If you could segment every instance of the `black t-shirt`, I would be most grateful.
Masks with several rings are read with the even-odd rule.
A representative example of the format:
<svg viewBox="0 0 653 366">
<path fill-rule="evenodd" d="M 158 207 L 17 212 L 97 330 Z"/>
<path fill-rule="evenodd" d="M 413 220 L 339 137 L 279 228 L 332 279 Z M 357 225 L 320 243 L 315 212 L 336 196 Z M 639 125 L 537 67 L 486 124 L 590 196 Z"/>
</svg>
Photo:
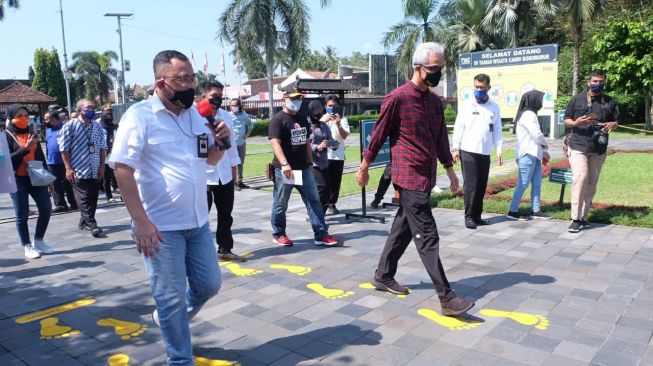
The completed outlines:
<svg viewBox="0 0 653 366">
<path fill-rule="evenodd" d="M 571 100 L 566 109 L 564 118 L 574 120 L 582 116 L 592 113 L 596 115 L 596 122 L 598 123 L 618 121 L 619 117 L 619 112 L 613 98 L 604 94 L 591 98 L 590 106 L 587 101 L 588 91 L 575 95 Z M 593 138 L 595 132 L 602 128 L 595 124 L 589 124 L 583 126 L 573 127 L 570 142 L 571 149 L 583 152 L 594 153 L 598 151 L 597 143 Z"/>
<path fill-rule="evenodd" d="M 284 154 L 290 166 L 294 170 L 302 170 L 308 168 L 307 155 L 307 147 L 309 131 L 309 125 L 306 117 L 300 114 L 290 115 L 280 110 L 272 119 L 269 125 L 268 134 L 268 139 L 279 139 Z M 282 166 L 275 155 L 271 163 L 276 167 Z"/>
</svg>

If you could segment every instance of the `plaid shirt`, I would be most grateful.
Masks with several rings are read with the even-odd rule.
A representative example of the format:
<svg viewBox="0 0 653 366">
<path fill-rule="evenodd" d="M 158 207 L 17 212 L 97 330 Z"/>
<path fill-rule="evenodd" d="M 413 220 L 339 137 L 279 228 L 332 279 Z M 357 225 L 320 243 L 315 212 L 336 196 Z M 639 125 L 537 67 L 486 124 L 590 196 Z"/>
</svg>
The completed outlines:
<svg viewBox="0 0 653 366">
<path fill-rule="evenodd" d="M 443 106 L 438 96 L 430 91 L 421 91 L 409 80 L 407 83 L 394 90 L 385 97 L 379 118 L 372 131 L 369 145 L 364 154 L 364 158 L 370 162 L 374 160 L 385 139 L 389 136 L 391 149 L 392 163 L 391 175 L 393 183 L 405 189 L 425 192 L 431 190 L 436 184 L 437 159 L 447 168 L 453 166 L 453 158 L 451 154 L 444 117 Z"/>
</svg>

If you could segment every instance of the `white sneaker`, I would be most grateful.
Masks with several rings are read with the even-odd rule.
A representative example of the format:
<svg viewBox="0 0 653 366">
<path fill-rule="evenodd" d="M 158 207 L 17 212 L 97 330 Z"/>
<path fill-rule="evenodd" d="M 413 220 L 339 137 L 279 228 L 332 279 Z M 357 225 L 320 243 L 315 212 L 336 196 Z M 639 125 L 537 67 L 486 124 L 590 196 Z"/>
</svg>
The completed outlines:
<svg viewBox="0 0 653 366">
<path fill-rule="evenodd" d="M 33 245 L 36 250 L 43 254 L 51 254 L 55 253 L 56 250 L 51 247 L 47 245 L 43 239 L 38 239 L 34 238 L 33 241 Z"/>
<path fill-rule="evenodd" d="M 41 257 L 40 253 L 31 245 L 23 245 L 24 249 L 25 257 L 29 258 L 30 259 L 36 259 Z"/>
</svg>

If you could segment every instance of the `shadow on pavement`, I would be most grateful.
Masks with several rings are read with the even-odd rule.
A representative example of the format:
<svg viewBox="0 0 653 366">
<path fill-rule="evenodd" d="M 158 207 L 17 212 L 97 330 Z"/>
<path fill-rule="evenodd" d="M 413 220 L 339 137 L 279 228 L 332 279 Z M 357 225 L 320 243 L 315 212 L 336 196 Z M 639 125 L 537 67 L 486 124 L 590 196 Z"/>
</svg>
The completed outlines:
<svg viewBox="0 0 653 366">
<path fill-rule="evenodd" d="M 194 354 L 205 358 L 238 361 L 247 366 L 249 360 L 253 360 L 267 364 L 280 360 L 292 351 L 309 359 L 321 359 L 340 350 L 349 345 L 358 346 L 378 345 L 382 335 L 374 330 L 375 325 L 360 321 L 358 325 L 350 324 L 321 328 L 304 333 L 275 339 L 250 349 L 240 349 L 208 348 L 200 346 L 194 347 Z M 355 360 L 350 356 L 342 356 L 332 360 L 335 364 L 344 365 L 360 362 L 360 360 Z M 284 364 L 288 366 L 302 364 L 303 360 L 292 360 L 288 358 Z"/>
</svg>

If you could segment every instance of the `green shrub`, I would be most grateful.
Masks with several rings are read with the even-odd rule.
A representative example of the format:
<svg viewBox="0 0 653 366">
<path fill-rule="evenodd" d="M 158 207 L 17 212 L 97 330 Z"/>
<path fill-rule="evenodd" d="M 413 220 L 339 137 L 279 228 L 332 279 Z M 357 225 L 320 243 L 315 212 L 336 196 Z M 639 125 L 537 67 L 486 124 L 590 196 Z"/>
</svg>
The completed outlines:
<svg viewBox="0 0 653 366">
<path fill-rule="evenodd" d="M 624 124 L 641 123 L 645 121 L 645 95 L 641 94 L 610 94 L 614 99 L 619 109 L 620 117 L 620 122 Z"/>
<path fill-rule="evenodd" d="M 447 125 L 451 125 L 455 124 L 456 114 L 456 113 L 451 106 L 447 105 L 446 104 L 444 111 L 445 122 Z"/>
<path fill-rule="evenodd" d="M 558 95 L 558 97 L 555 102 L 554 106 L 555 110 L 566 110 L 567 107 L 571 99 L 571 96 L 567 95 Z"/>
<path fill-rule="evenodd" d="M 254 127 L 252 131 L 252 136 L 267 136 L 268 134 L 268 130 L 269 122 L 271 122 L 267 119 L 263 119 L 258 121 L 254 123 Z"/>
</svg>

